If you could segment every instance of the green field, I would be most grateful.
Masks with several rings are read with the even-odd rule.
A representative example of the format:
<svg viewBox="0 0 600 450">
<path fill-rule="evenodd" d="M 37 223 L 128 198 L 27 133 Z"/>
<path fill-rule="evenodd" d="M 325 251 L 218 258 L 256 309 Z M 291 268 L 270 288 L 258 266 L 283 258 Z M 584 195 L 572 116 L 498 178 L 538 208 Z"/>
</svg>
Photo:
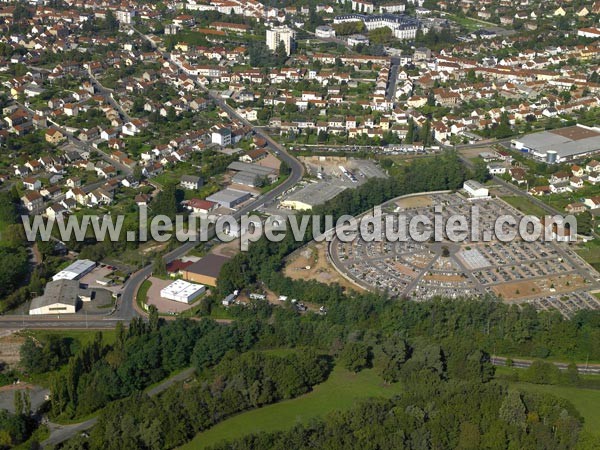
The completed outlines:
<svg viewBox="0 0 600 450">
<path fill-rule="evenodd" d="M 139 288 L 136 297 L 136 301 L 137 303 L 140 307 L 145 309 L 145 305 L 147 300 L 147 294 L 152 284 L 149 280 L 145 279 L 142 283 Z"/>
<path fill-rule="evenodd" d="M 454 21 L 469 31 L 473 31 L 487 26 L 492 26 L 497 27 L 498 25 L 493 23 L 487 22 L 473 18 L 467 17 L 461 17 L 451 14 L 445 14 L 445 18 L 449 19 Z"/>
<path fill-rule="evenodd" d="M 45 340 L 46 337 L 51 336 L 56 336 L 62 338 L 66 338 L 76 342 L 78 346 L 82 347 L 87 344 L 93 342 L 95 335 L 100 330 L 28 330 L 21 333 L 26 336 L 31 336 L 41 341 Z M 113 329 L 101 330 L 103 337 L 103 343 L 108 344 L 114 344 L 116 337 L 115 330 Z"/>
<path fill-rule="evenodd" d="M 543 208 L 533 203 L 527 198 L 523 196 L 507 196 L 501 198 L 509 204 L 517 209 L 522 213 L 526 215 L 531 215 L 539 217 L 545 216 L 547 213 Z"/>
<path fill-rule="evenodd" d="M 218 424 L 210 429 L 196 436 L 194 440 L 181 448 L 187 450 L 202 449 L 226 439 L 232 439 L 261 431 L 276 431 L 288 429 L 299 423 L 306 423 L 314 418 L 324 416 L 331 411 L 348 409 L 356 405 L 357 401 L 370 397 L 391 397 L 402 390 L 399 384 L 385 386 L 380 378 L 373 369 L 365 370 L 357 374 L 351 373 L 341 368 L 336 367 L 327 381 L 315 387 L 313 391 L 303 396 L 239 414 Z"/>
<path fill-rule="evenodd" d="M 600 270 L 600 242 L 597 238 L 582 245 L 576 252 L 587 262 L 591 265 L 597 270 Z"/>
<path fill-rule="evenodd" d="M 545 385 L 541 385 L 519 382 L 512 385 L 524 391 L 551 394 L 570 401 L 585 419 L 584 430 L 592 434 L 600 436 L 600 390 L 590 389 L 586 389 L 568 386 Z"/>
</svg>

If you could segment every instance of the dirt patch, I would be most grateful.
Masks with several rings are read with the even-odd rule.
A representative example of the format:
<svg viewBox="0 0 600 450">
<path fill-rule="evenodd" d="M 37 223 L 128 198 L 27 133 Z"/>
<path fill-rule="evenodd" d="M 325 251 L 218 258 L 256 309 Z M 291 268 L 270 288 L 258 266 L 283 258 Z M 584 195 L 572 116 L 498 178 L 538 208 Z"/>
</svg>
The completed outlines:
<svg viewBox="0 0 600 450">
<path fill-rule="evenodd" d="M 494 149 L 488 146 L 483 145 L 480 147 L 472 148 L 472 147 L 461 149 L 459 152 L 461 155 L 469 159 L 475 158 L 479 156 L 480 153 L 495 153 Z"/>
<path fill-rule="evenodd" d="M 581 276 L 574 274 L 566 274 L 564 275 L 554 276 L 542 279 L 528 280 L 501 284 L 492 287 L 494 292 L 506 300 L 518 300 L 530 297 L 537 297 L 571 292 L 586 286 L 585 280 Z"/>
<path fill-rule="evenodd" d="M 417 196 L 404 198 L 399 200 L 395 203 L 398 207 L 407 209 L 412 208 L 429 207 L 433 204 L 432 200 L 430 196 L 425 195 L 423 196 Z"/>
<path fill-rule="evenodd" d="M 287 260 L 284 270 L 285 275 L 295 280 L 306 280 L 313 279 L 322 283 L 329 284 L 337 283 L 345 289 L 362 290 L 362 289 L 351 283 L 340 275 L 328 262 L 327 257 L 327 242 L 318 243 L 312 242 L 293 253 Z"/>
<path fill-rule="evenodd" d="M 230 242 L 224 243 L 219 244 L 212 248 L 209 253 L 230 258 L 236 255 L 240 252 L 240 242 L 239 238 Z"/>
<path fill-rule="evenodd" d="M 0 361 L 10 367 L 14 368 L 20 363 L 20 348 L 26 338 L 18 334 L 17 335 L 15 330 L 2 330 L 0 333 Z"/>
<path fill-rule="evenodd" d="M 149 245 L 144 248 L 140 249 L 142 253 L 147 255 L 147 254 L 155 252 L 159 252 L 165 249 L 167 245 L 167 243 L 162 243 L 158 244 L 150 243 Z"/>
<path fill-rule="evenodd" d="M 493 286 L 492 289 L 496 294 L 505 300 L 517 300 L 535 296 L 539 296 L 542 291 L 533 281 L 530 280 L 526 281 L 521 281 L 501 284 Z"/>
</svg>

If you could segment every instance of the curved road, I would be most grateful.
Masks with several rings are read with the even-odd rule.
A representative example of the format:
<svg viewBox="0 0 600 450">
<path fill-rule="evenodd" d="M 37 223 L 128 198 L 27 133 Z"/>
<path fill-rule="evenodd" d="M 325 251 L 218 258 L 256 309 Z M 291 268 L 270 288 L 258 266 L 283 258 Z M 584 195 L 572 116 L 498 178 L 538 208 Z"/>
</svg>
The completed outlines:
<svg viewBox="0 0 600 450">
<path fill-rule="evenodd" d="M 241 216 L 257 209 L 263 205 L 270 203 L 281 194 L 299 182 L 304 174 L 304 167 L 298 160 L 287 152 L 284 147 L 271 138 L 265 131 L 244 119 L 218 96 L 214 93 L 208 92 L 210 96 L 216 104 L 228 113 L 230 117 L 252 128 L 255 134 L 265 139 L 268 144 L 268 148 L 275 152 L 279 158 L 291 168 L 291 175 L 277 187 L 256 199 L 233 213 L 234 217 L 239 220 Z M 131 276 L 124 288 L 115 316 L 127 321 L 137 315 L 135 304 L 135 296 L 140 284 L 152 274 L 152 266 L 148 265 Z M 183 256 L 197 245 L 198 241 L 191 241 L 183 244 L 163 257 L 167 263 Z"/>
</svg>

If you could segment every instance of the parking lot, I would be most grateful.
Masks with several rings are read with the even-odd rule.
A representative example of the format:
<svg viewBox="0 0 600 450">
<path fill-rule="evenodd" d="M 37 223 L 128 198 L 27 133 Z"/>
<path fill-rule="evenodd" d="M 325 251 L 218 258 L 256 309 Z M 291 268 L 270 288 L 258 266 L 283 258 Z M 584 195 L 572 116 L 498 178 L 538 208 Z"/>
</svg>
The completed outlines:
<svg viewBox="0 0 600 450">
<path fill-rule="evenodd" d="M 154 277 L 150 277 L 149 280 L 152 284 L 147 293 L 146 304 L 156 306 L 159 312 L 165 314 L 177 314 L 187 310 L 194 306 L 192 304 L 188 304 L 168 299 L 161 297 L 160 293 L 162 289 L 173 283 L 173 280 L 166 280 Z"/>
<path fill-rule="evenodd" d="M 511 303 L 530 303 L 540 310 L 556 309 L 568 318 L 579 309 L 600 309 L 600 301 L 589 292 L 599 289 L 599 274 L 576 254 L 567 243 L 538 240 L 529 243 L 518 238 L 510 242 L 502 242 L 492 237 L 489 241 L 469 238 L 462 242 L 418 242 L 410 240 L 367 242 L 359 238 L 346 244 L 337 240 L 331 242 L 329 249 L 334 266 L 342 273 L 364 288 L 384 291 L 393 296 L 410 298 L 421 302 L 436 296 L 455 298 L 489 294 Z M 399 216 L 405 215 L 408 221 L 416 215 L 425 215 L 434 220 L 434 205 L 443 205 L 442 216 L 446 219 L 451 215 L 458 214 L 470 218 L 472 204 L 458 193 L 441 193 L 393 200 L 384 205 L 381 219 L 397 225 Z M 519 220 L 521 213 L 500 199 L 477 201 L 480 231 L 493 229 L 495 219 L 501 215 L 511 215 Z"/>
</svg>

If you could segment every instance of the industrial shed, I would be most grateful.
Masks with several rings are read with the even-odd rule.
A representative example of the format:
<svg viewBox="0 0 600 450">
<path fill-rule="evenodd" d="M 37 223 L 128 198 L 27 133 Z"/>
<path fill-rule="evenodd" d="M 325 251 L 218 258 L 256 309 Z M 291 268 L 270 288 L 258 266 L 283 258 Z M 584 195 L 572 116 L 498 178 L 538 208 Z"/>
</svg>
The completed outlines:
<svg viewBox="0 0 600 450">
<path fill-rule="evenodd" d="M 551 164 L 583 158 L 596 153 L 600 152 L 600 128 L 581 125 L 574 125 L 576 126 L 567 127 L 554 130 L 544 131 L 527 135 L 512 141 L 513 147 L 525 153 L 529 153 L 535 158 Z"/>
<path fill-rule="evenodd" d="M 244 202 L 251 198 L 251 194 L 247 192 L 228 188 L 217 192 L 207 197 L 206 200 L 216 203 L 223 207 L 229 208 L 231 209 Z"/>
<path fill-rule="evenodd" d="M 43 295 L 32 300 L 29 312 L 30 315 L 65 314 L 75 314 L 79 300 L 79 282 L 73 280 L 61 279 L 56 281 L 52 281 L 47 284 Z"/>
<path fill-rule="evenodd" d="M 308 185 L 302 189 L 293 193 L 280 203 L 282 207 L 297 210 L 310 210 L 315 206 L 320 205 L 335 197 L 346 189 L 346 187 L 339 185 L 323 182 Z"/>
<path fill-rule="evenodd" d="M 199 284 L 195 284 L 182 280 L 177 280 L 172 283 L 160 291 L 160 296 L 167 299 L 187 304 L 192 302 L 206 291 L 206 286 Z"/>
<path fill-rule="evenodd" d="M 95 268 L 96 264 L 94 261 L 84 259 L 76 261 L 70 265 L 53 276 L 53 281 L 62 280 L 60 279 L 71 280 L 75 280 L 80 278 L 84 275 L 91 271 Z"/>
</svg>

